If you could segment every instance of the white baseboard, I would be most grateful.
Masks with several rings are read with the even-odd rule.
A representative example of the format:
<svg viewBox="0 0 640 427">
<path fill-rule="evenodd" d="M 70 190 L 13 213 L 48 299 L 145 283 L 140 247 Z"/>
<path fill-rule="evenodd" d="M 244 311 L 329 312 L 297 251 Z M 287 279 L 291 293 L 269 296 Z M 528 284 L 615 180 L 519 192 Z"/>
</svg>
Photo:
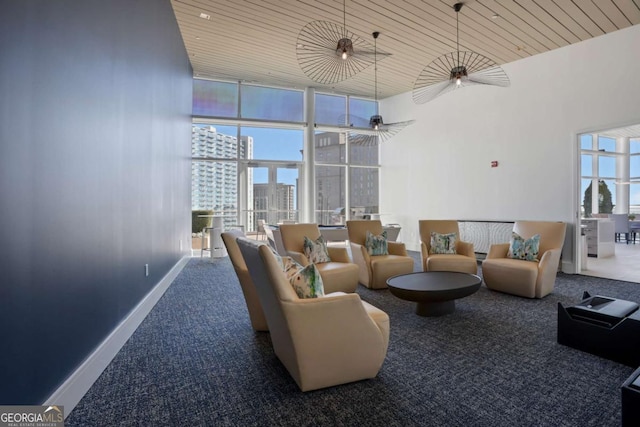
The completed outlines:
<svg viewBox="0 0 640 427">
<path fill-rule="evenodd" d="M 71 412 L 138 327 L 162 296 L 186 264 L 191 257 L 185 256 L 177 262 L 174 266 L 106 338 L 42 405 L 64 405 L 65 418 Z"/>
</svg>

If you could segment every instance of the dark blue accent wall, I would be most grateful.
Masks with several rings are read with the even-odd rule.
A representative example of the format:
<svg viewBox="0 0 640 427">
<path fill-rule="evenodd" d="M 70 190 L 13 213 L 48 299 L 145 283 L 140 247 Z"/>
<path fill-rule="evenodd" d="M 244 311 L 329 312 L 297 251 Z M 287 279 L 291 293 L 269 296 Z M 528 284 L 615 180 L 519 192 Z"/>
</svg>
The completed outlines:
<svg viewBox="0 0 640 427">
<path fill-rule="evenodd" d="M 73 372 L 181 258 L 180 242 L 189 250 L 191 169 L 190 154 L 192 69 L 169 0 L 2 0 L 0 10 L 0 404 L 41 404 Z M 149 263 L 150 275 L 146 278 L 144 265 Z"/>
</svg>

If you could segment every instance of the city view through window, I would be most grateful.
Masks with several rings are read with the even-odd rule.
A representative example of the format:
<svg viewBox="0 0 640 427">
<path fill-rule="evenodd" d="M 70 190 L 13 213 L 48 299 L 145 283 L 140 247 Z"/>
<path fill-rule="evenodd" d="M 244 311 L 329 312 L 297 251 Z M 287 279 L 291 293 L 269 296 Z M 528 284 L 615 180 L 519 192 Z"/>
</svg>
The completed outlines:
<svg viewBox="0 0 640 427">
<path fill-rule="evenodd" d="M 316 131 L 312 142 L 313 161 L 306 165 L 304 156 L 305 138 L 305 124 L 301 115 L 303 98 L 300 91 L 251 86 L 245 93 L 246 86 L 233 83 L 194 80 L 194 118 L 192 128 L 192 209 L 212 211 L 215 216 L 222 216 L 225 229 L 240 225 L 248 232 L 255 232 L 262 221 L 271 224 L 302 221 L 301 200 L 312 200 L 312 212 L 307 212 L 307 218 L 320 224 L 343 224 L 349 218 L 365 218 L 379 212 L 379 168 L 378 147 L 349 144 L 347 133 L 344 129 L 350 108 L 354 112 L 353 117 L 367 116 L 378 110 L 374 101 L 337 95 L 315 94 L 316 114 L 314 118 Z M 243 117 L 239 124 L 216 123 L 216 117 L 232 117 L 235 108 L 237 117 Z M 280 116 L 267 107 L 270 99 L 275 100 L 282 112 Z M 306 167 L 313 167 L 313 183 L 304 183 Z M 238 112 L 238 99 L 242 100 L 243 110 Z M 250 119 L 244 119 L 247 115 L 255 117 L 255 126 Z"/>
</svg>

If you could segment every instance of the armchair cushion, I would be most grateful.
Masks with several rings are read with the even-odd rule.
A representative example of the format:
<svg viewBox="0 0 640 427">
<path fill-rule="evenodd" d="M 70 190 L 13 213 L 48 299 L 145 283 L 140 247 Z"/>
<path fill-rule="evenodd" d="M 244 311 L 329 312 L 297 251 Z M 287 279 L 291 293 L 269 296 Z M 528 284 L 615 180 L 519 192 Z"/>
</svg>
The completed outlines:
<svg viewBox="0 0 640 427">
<path fill-rule="evenodd" d="M 331 259 L 328 253 L 327 245 L 322 235 L 320 235 L 316 240 L 312 240 L 306 236 L 304 236 L 303 250 L 305 255 L 311 263 L 322 263 L 331 262 Z"/>
<path fill-rule="evenodd" d="M 431 254 L 456 254 L 457 233 L 449 233 L 443 234 L 433 231 L 432 230 L 430 243 L 431 247 Z"/>
<path fill-rule="evenodd" d="M 530 261 L 538 262 L 539 249 L 540 243 L 540 234 L 536 234 L 529 239 L 525 239 L 517 233 L 512 231 L 512 237 L 509 243 L 508 258 Z"/>
<path fill-rule="evenodd" d="M 384 255 L 389 255 L 387 237 L 386 231 L 384 231 L 379 235 L 375 235 L 368 231 L 367 231 L 365 243 L 365 246 L 369 255 L 373 256 Z"/>
</svg>

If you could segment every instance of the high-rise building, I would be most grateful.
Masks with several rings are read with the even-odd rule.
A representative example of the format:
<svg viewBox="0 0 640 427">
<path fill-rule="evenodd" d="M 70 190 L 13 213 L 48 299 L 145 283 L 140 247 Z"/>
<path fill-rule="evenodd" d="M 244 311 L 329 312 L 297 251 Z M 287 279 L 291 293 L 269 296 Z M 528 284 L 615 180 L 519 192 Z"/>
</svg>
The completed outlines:
<svg viewBox="0 0 640 427">
<path fill-rule="evenodd" d="M 192 163 L 192 210 L 213 210 L 214 214 L 224 216 L 225 226 L 229 226 L 237 223 L 238 201 L 238 164 L 234 159 L 239 158 L 253 158 L 253 138 L 246 136 L 241 137 L 239 143 L 237 136 L 225 135 L 217 132 L 215 126 L 202 126 L 192 125 L 192 155 L 194 159 Z M 249 169 L 248 188 L 252 189 L 253 177 Z M 228 159 L 233 161 L 215 160 L 196 160 L 200 158 Z"/>
<path fill-rule="evenodd" d="M 268 223 L 277 223 L 286 220 L 296 220 L 295 215 L 295 193 L 296 185 L 280 183 L 275 183 L 275 204 L 273 207 L 269 201 L 269 195 L 270 193 L 269 184 L 263 183 L 258 184 L 253 184 L 254 204 L 253 208 L 256 213 L 256 220 L 263 219 Z M 273 213 L 274 217 L 269 217 Z"/>
</svg>

